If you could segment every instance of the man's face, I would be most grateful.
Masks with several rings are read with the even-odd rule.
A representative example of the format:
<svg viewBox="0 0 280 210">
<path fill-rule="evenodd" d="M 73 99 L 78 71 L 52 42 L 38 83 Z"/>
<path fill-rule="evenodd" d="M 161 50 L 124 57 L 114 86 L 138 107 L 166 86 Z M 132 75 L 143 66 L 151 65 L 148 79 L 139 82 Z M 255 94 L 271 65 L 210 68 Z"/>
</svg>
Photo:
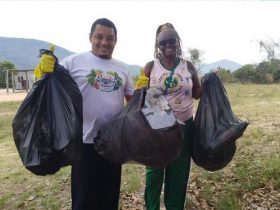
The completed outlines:
<svg viewBox="0 0 280 210">
<path fill-rule="evenodd" d="M 114 29 L 106 26 L 101 25 L 97 24 L 95 30 L 91 35 L 90 33 L 90 41 L 92 44 L 92 50 L 93 54 L 101 58 L 108 59 L 112 58 L 112 54 L 116 43 L 116 37 L 114 31 Z"/>
</svg>

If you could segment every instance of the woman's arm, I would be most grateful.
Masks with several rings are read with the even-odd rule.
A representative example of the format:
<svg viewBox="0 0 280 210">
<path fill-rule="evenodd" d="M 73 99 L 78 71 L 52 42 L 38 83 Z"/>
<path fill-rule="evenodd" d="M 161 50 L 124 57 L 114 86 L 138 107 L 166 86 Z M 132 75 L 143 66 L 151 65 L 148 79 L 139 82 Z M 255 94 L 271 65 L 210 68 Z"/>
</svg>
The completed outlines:
<svg viewBox="0 0 280 210">
<path fill-rule="evenodd" d="M 145 76 L 149 78 L 150 76 L 150 74 L 154 65 L 154 61 L 151 61 L 147 63 L 144 68 L 144 72 Z"/>
<path fill-rule="evenodd" d="M 192 80 L 193 84 L 192 93 L 193 98 L 198 99 L 201 97 L 203 90 L 203 89 L 201 85 L 200 80 L 199 80 L 197 72 L 195 67 L 191 62 L 187 61 L 188 67 L 189 72 L 192 74 Z"/>
</svg>

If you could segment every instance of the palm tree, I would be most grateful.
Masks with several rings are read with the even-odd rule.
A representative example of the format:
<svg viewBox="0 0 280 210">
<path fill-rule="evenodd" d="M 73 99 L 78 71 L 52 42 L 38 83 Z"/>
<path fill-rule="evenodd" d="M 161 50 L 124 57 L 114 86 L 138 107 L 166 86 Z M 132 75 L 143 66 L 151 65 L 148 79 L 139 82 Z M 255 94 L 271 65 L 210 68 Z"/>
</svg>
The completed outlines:
<svg viewBox="0 0 280 210">
<path fill-rule="evenodd" d="M 89 83 L 93 86 L 95 84 L 95 80 L 96 76 L 95 70 L 91 70 L 91 73 L 86 76 Z"/>
</svg>

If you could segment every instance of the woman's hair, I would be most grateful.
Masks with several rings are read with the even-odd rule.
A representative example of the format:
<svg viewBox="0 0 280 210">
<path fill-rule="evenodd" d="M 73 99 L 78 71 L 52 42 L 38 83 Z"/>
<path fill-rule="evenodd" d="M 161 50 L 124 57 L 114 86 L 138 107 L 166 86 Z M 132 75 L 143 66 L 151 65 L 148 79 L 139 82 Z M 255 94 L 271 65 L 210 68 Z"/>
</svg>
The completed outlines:
<svg viewBox="0 0 280 210">
<path fill-rule="evenodd" d="M 170 23 L 166 23 L 161 25 L 157 28 L 156 35 L 154 50 L 154 57 L 158 57 L 159 51 L 157 40 L 158 34 L 162 31 L 168 29 L 173 30 L 175 33 L 176 38 L 178 42 L 176 49 L 177 53 L 177 56 L 181 58 L 182 58 L 182 57 L 181 40 L 179 36 L 179 35 L 175 29 L 175 27 Z M 164 29 L 165 28 L 167 29 Z"/>
</svg>

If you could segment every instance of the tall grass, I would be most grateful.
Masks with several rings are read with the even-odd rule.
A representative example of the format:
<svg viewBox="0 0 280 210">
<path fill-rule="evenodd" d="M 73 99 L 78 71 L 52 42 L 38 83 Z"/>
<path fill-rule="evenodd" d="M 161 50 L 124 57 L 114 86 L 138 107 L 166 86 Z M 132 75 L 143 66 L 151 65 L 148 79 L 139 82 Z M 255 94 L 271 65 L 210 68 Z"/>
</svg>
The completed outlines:
<svg viewBox="0 0 280 210">
<path fill-rule="evenodd" d="M 233 111 L 236 115 L 243 120 L 248 120 L 250 124 L 242 137 L 237 140 L 237 150 L 233 159 L 229 165 L 222 170 L 210 173 L 194 165 L 193 167 L 187 195 L 188 199 L 187 209 L 211 209 L 226 210 L 253 209 L 250 197 L 257 191 L 262 193 L 269 198 L 264 201 L 266 206 L 278 193 L 280 196 L 280 159 L 279 155 L 280 147 L 280 85 L 227 85 L 226 87 Z M 10 210 L 21 209 L 43 209 L 64 210 L 71 209 L 70 192 L 70 167 L 66 167 L 62 169 L 54 175 L 50 176 L 36 176 L 24 168 L 20 159 L 13 140 L 11 124 L 20 102 L 1 102 L 0 108 L 0 209 Z M 132 194 L 138 197 L 143 206 L 143 199 L 145 172 L 145 167 L 135 164 L 126 164 L 123 166 L 121 194 Z M 120 201 L 120 208 L 134 210 L 133 202 L 122 197 Z M 275 202 L 270 204 L 266 209 L 280 209 L 280 200 L 275 199 Z M 272 189 L 269 191 L 261 191 L 263 189 Z"/>
</svg>

